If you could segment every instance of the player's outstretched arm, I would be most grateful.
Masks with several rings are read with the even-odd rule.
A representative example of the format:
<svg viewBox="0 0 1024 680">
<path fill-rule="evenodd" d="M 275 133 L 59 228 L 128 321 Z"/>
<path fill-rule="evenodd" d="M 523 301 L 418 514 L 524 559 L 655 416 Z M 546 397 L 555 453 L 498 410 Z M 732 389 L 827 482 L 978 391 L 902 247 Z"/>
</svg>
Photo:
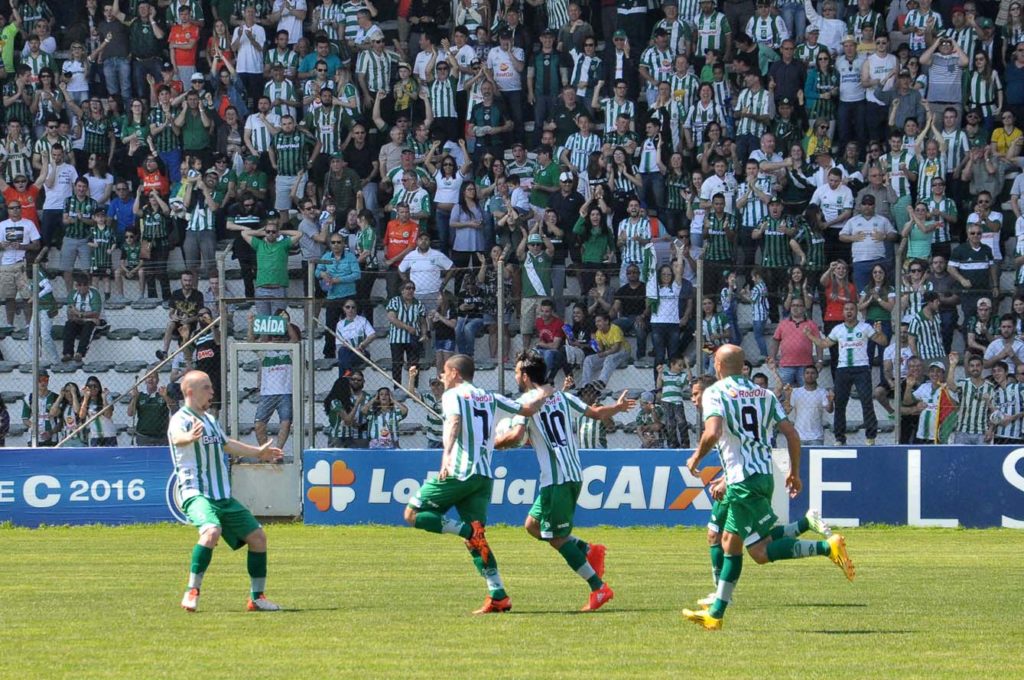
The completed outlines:
<svg viewBox="0 0 1024 680">
<path fill-rule="evenodd" d="M 786 419 L 779 423 L 778 430 L 786 439 L 790 462 L 790 470 L 786 478 L 785 484 L 790 494 L 790 498 L 795 498 L 800 492 L 802 488 L 802 483 L 800 479 L 801 449 L 800 451 L 800 437 L 796 429 L 791 422 Z"/>
<path fill-rule="evenodd" d="M 603 420 L 616 414 L 628 411 L 636 406 L 636 400 L 628 397 L 628 390 L 624 390 L 615 404 L 602 406 L 588 406 L 585 415 L 590 418 L 597 420 Z"/>
<path fill-rule="evenodd" d="M 696 474 L 699 463 L 716 445 L 722 433 L 722 416 L 711 416 L 704 420 L 704 432 L 702 436 L 697 449 L 690 457 L 687 462 L 687 467 L 692 473 Z"/>
<path fill-rule="evenodd" d="M 231 456 L 238 457 L 255 457 L 263 461 L 280 462 L 283 460 L 283 451 L 279 448 L 269 446 L 273 440 L 269 439 L 261 447 L 253 446 L 234 439 L 228 439 L 224 447 L 225 451 Z"/>
</svg>

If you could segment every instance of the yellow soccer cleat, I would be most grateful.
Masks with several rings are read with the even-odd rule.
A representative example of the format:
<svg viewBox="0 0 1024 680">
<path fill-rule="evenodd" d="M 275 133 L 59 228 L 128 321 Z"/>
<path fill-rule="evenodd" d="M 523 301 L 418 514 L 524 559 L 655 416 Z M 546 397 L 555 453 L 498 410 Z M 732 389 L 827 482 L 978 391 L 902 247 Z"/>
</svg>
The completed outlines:
<svg viewBox="0 0 1024 680">
<path fill-rule="evenodd" d="M 682 613 L 685 618 L 701 626 L 707 630 L 721 630 L 723 625 L 723 618 L 716 618 L 711 615 L 709 610 L 694 611 L 685 608 Z"/>
<path fill-rule="evenodd" d="M 855 577 L 855 568 L 848 554 L 844 537 L 839 534 L 834 533 L 826 539 L 830 547 L 830 560 L 842 569 L 847 579 L 852 582 Z"/>
</svg>

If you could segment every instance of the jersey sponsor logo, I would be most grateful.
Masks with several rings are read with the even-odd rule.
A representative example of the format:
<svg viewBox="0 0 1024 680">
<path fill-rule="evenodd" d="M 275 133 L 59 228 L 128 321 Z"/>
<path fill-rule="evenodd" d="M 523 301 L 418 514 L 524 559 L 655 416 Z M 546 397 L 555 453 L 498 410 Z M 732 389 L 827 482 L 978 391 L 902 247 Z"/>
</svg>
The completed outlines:
<svg viewBox="0 0 1024 680">
<path fill-rule="evenodd" d="M 197 351 L 196 357 L 196 361 L 200 360 L 211 359 L 214 357 L 214 351 L 209 349 Z"/>
<path fill-rule="evenodd" d="M 729 397 L 734 399 L 739 398 L 760 398 L 767 397 L 768 391 L 760 388 L 753 390 L 738 390 L 734 388 L 729 388 L 726 392 Z"/>
</svg>

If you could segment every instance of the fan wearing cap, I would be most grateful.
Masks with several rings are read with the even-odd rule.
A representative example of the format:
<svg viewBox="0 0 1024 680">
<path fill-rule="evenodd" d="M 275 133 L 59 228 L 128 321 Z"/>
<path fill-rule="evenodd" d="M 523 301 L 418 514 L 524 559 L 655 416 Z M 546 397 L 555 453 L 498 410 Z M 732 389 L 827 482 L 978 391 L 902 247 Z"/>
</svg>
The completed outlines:
<svg viewBox="0 0 1024 680">
<path fill-rule="evenodd" d="M 819 42 L 820 29 L 816 22 L 806 25 L 806 30 L 802 35 L 804 42 L 798 44 L 795 53 L 795 57 L 805 63 L 809 69 L 814 68 L 818 63 L 818 57 L 823 53 L 828 53 L 831 57 L 831 53 L 828 48 Z M 801 33 L 794 34 L 799 38 Z"/>
<path fill-rule="evenodd" d="M 644 50 L 640 57 L 639 72 L 641 79 L 646 82 L 645 96 L 649 107 L 653 105 L 658 95 L 658 84 L 669 80 L 674 67 L 674 55 L 669 46 L 668 32 L 663 29 L 654 29 L 652 46 Z"/>
<path fill-rule="evenodd" d="M 825 0 L 821 6 L 822 10 L 821 15 L 816 11 L 812 0 L 803 0 L 803 6 L 807 17 L 811 24 L 820 30 L 820 42 L 830 49 L 833 54 L 840 52 L 842 43 L 846 34 L 846 24 L 838 18 L 837 5 L 837 0 Z M 856 38 L 849 36 L 853 41 L 856 46 Z"/>
<path fill-rule="evenodd" d="M 952 38 L 944 35 L 932 43 L 920 57 L 921 67 L 928 67 L 927 101 L 930 114 L 936 118 L 941 116 L 947 107 L 955 107 L 959 121 L 963 109 L 962 80 L 963 71 L 970 65 L 970 58 Z"/>
<path fill-rule="evenodd" d="M 790 38 L 790 33 L 781 16 L 772 14 L 773 4 L 772 0 L 757 0 L 756 13 L 746 22 L 745 33 L 753 38 L 756 43 L 772 49 L 778 51 L 783 41 Z"/>
<path fill-rule="evenodd" d="M 363 109 L 367 110 L 375 108 L 377 99 L 383 98 L 388 94 L 392 70 L 397 66 L 399 59 L 395 52 L 385 51 L 383 35 L 374 35 L 370 42 L 370 49 L 360 51 L 357 58 L 355 71 L 358 84 L 363 97 Z"/>
<path fill-rule="evenodd" d="M 730 22 L 722 12 L 717 11 L 715 0 L 699 0 L 699 12 L 696 17 L 695 22 L 696 44 L 694 52 L 694 62 L 695 70 L 699 71 L 704 66 L 706 53 L 710 50 L 716 50 L 720 55 L 731 54 L 733 38 Z"/>
<path fill-rule="evenodd" d="M 927 374 L 928 380 L 913 390 L 913 404 L 920 413 L 916 431 L 912 444 L 926 444 L 947 443 L 940 440 L 939 423 L 939 400 L 942 393 L 942 388 L 946 382 L 946 369 L 942 360 L 936 360 L 928 363 Z M 908 381 L 908 391 L 912 388 Z"/>
</svg>

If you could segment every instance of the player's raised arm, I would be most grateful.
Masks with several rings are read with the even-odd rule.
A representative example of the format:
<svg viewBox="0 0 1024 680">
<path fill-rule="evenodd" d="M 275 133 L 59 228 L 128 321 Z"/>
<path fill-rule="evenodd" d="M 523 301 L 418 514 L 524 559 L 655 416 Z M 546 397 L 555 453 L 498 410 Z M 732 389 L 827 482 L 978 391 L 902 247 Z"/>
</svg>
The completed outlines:
<svg viewBox="0 0 1024 680">
<path fill-rule="evenodd" d="M 602 406 L 588 406 L 584 414 L 588 417 L 597 420 L 602 420 L 610 417 L 616 414 L 631 410 L 636 406 L 636 400 L 628 397 L 628 390 L 624 390 L 618 399 L 615 404 Z"/>
<path fill-rule="evenodd" d="M 790 462 L 790 470 L 786 478 L 785 483 L 791 498 L 795 498 L 802 489 L 802 483 L 800 479 L 800 468 L 801 460 L 800 437 L 792 423 L 788 420 L 782 420 L 778 426 L 778 430 L 786 439 Z"/>
<path fill-rule="evenodd" d="M 224 448 L 225 452 L 232 456 L 239 457 L 255 457 L 263 461 L 280 462 L 283 460 L 283 451 L 279 448 L 269 446 L 273 439 L 269 439 L 261 446 L 253 446 L 234 439 L 228 439 L 225 443 Z"/>
</svg>

